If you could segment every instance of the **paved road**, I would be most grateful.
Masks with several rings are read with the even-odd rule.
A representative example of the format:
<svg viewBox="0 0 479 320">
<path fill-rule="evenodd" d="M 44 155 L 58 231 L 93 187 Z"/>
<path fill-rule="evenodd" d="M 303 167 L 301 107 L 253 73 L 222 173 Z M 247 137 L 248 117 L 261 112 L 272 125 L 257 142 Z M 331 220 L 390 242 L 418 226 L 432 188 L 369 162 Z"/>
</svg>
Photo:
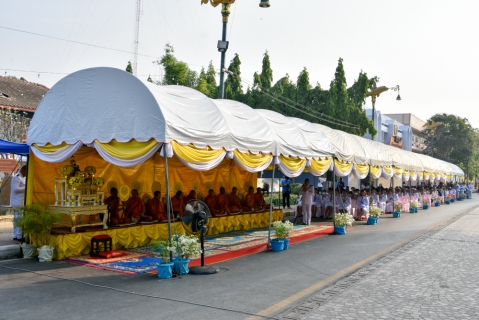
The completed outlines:
<svg viewBox="0 0 479 320">
<path fill-rule="evenodd" d="M 400 219 L 394 219 L 389 216 L 381 217 L 378 226 L 368 226 L 360 222 L 345 236 L 332 235 L 293 245 L 290 250 L 279 253 L 266 252 L 218 264 L 222 271 L 218 275 L 200 276 L 187 275 L 181 279 L 159 280 L 152 275 L 125 275 L 58 262 L 48 263 L 20 260 L 0 261 L 0 280 L 1 318 L 10 319 L 86 319 L 111 318 L 162 319 L 174 317 L 180 319 L 244 319 L 256 314 L 277 318 L 284 318 L 316 296 L 329 286 L 347 279 L 349 274 L 375 263 L 383 263 L 381 268 L 356 276 L 359 280 L 349 279 L 349 288 L 344 284 L 344 290 L 331 290 L 332 299 L 321 299 L 325 303 L 317 304 L 301 314 L 294 312 L 295 317 L 323 317 L 323 312 L 330 312 L 325 318 L 332 318 L 332 312 L 345 305 L 341 295 L 352 291 L 354 298 L 345 297 L 351 305 L 348 311 L 356 310 L 351 318 L 379 318 L 385 314 L 375 315 L 374 309 L 392 311 L 391 306 L 404 310 L 414 301 L 418 302 L 419 289 L 408 294 L 409 286 L 413 287 L 413 280 L 422 278 L 428 269 L 421 264 L 433 262 L 436 268 L 444 268 L 442 260 L 425 259 L 410 264 L 413 271 L 404 268 L 409 267 L 407 260 L 398 267 L 397 276 L 409 281 L 390 285 L 398 288 L 397 297 L 392 289 L 381 291 L 366 290 L 367 294 L 356 296 L 354 290 L 359 290 L 366 281 L 373 281 L 369 288 L 380 287 L 388 276 L 372 280 L 374 275 L 388 268 L 385 257 L 394 255 L 397 246 L 405 248 L 422 234 L 479 204 L 479 197 L 452 205 L 435 208 L 412 215 L 406 214 Z M 462 281 L 462 276 L 446 273 L 440 285 L 469 287 L 469 291 L 473 291 L 474 281 Z M 460 250 L 453 257 L 470 265 L 473 255 Z M 402 303 L 395 304 L 391 297 L 412 298 L 408 304 Z M 439 249 L 446 244 L 455 245 L 455 241 L 435 240 Z M 451 295 L 447 298 L 456 299 L 461 295 Z M 437 294 L 431 289 L 431 300 Z M 347 314 L 342 315 L 338 312 L 337 316 L 347 318 Z M 344 303 L 332 304 L 337 299 Z M 453 308 L 457 305 L 453 303 L 447 307 Z M 461 245 L 472 242 L 456 242 Z M 430 284 L 430 278 L 422 286 Z M 412 268 L 416 263 L 422 267 Z M 460 279 L 460 283 L 449 280 Z M 417 304 L 410 309 L 417 310 Z M 446 298 L 440 303 L 448 303 Z M 458 220 L 467 219 L 468 215 Z"/>
</svg>

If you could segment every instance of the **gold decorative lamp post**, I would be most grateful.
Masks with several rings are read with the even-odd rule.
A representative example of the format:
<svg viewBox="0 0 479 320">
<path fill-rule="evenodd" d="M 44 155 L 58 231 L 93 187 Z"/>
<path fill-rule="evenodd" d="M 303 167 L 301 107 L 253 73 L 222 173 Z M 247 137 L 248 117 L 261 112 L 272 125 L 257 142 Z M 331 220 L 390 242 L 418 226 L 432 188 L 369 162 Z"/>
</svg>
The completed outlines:
<svg viewBox="0 0 479 320">
<path fill-rule="evenodd" d="M 225 54 L 228 48 L 229 43 L 226 39 L 227 28 L 228 18 L 230 14 L 230 9 L 231 5 L 236 1 L 234 0 L 201 0 L 201 4 L 208 4 L 208 1 L 214 8 L 221 4 L 221 10 L 223 26 L 222 35 L 222 40 L 219 40 L 217 46 L 218 51 L 221 52 L 220 80 L 219 87 L 219 93 L 218 98 L 223 99 L 224 97 L 224 84 L 225 62 Z M 260 0 L 259 6 L 263 8 L 268 8 L 270 5 L 268 0 Z"/>
<path fill-rule="evenodd" d="M 373 126 L 374 128 L 375 120 L 375 108 L 376 98 L 382 93 L 388 90 L 398 91 L 398 95 L 396 99 L 397 101 L 401 101 L 400 92 L 399 93 L 400 88 L 399 85 L 389 88 L 385 86 L 377 87 L 375 82 L 373 82 L 373 88 L 366 95 L 366 97 L 371 97 L 372 105 L 372 116 Z"/>
</svg>

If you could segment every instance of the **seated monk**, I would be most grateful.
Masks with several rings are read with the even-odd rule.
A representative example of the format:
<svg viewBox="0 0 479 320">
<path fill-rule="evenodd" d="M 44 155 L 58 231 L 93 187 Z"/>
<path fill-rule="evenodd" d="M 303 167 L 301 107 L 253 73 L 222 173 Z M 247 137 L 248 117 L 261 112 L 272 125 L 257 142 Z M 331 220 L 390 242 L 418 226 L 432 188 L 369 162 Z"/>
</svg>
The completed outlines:
<svg viewBox="0 0 479 320">
<path fill-rule="evenodd" d="M 196 192 L 194 190 L 190 190 L 190 193 L 185 197 L 184 202 L 185 203 L 186 203 L 191 200 L 196 200 L 197 198 Z"/>
<path fill-rule="evenodd" d="M 204 201 L 210 210 L 212 215 L 215 216 L 220 216 L 220 212 L 217 208 L 217 197 L 215 194 L 213 189 L 210 189 L 208 192 L 208 196 L 205 197 Z"/>
<path fill-rule="evenodd" d="M 241 205 L 241 201 L 237 194 L 237 187 L 233 187 L 231 192 L 228 196 L 229 207 L 230 213 L 247 212 L 252 211 L 247 206 L 243 206 Z"/>
<path fill-rule="evenodd" d="M 178 190 L 173 198 L 171 198 L 172 207 L 173 209 L 173 213 L 175 218 L 178 218 L 178 216 L 182 216 L 183 212 L 184 204 L 185 203 L 184 200 L 183 194 L 181 190 Z"/>
<path fill-rule="evenodd" d="M 250 186 L 247 193 L 244 198 L 245 205 L 249 210 L 247 211 L 255 211 L 254 187 Z"/>
<path fill-rule="evenodd" d="M 259 187 L 258 186 L 257 191 L 254 195 L 255 211 L 260 211 L 265 210 L 266 206 L 266 203 L 263 196 L 261 187 Z"/>
<path fill-rule="evenodd" d="M 104 200 L 104 204 L 108 206 L 109 220 L 111 224 L 115 225 L 123 223 L 130 222 L 129 219 L 126 222 L 122 217 L 122 207 L 120 203 L 120 199 L 118 196 L 118 192 L 117 188 L 113 187 L 110 190 L 110 196 Z"/>
<path fill-rule="evenodd" d="M 225 188 L 223 187 L 221 187 L 220 189 L 220 193 L 221 194 L 217 195 L 216 204 L 216 208 L 219 212 L 218 216 L 219 215 L 225 215 L 229 213 L 230 213 L 229 206 L 228 197 L 225 192 Z"/>
<path fill-rule="evenodd" d="M 146 215 L 146 209 L 142 199 L 139 196 L 138 189 L 132 189 L 131 193 L 131 197 L 128 199 L 125 212 L 124 213 L 125 217 L 129 219 L 134 222 L 147 221 L 152 221 L 154 217 Z"/>
<path fill-rule="evenodd" d="M 159 191 L 155 191 L 154 194 L 154 198 L 149 201 L 147 205 L 147 208 L 148 214 L 159 220 L 167 220 L 167 216 L 166 212 L 165 207 L 161 199 L 161 192 Z M 173 215 L 170 215 L 170 218 L 173 219 Z"/>
</svg>

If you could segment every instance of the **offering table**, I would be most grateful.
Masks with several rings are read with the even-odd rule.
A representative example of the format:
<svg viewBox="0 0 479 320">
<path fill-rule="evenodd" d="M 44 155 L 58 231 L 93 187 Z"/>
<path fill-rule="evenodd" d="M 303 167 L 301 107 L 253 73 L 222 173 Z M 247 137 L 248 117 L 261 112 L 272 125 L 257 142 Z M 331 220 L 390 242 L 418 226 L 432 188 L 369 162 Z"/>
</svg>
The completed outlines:
<svg viewBox="0 0 479 320">
<path fill-rule="evenodd" d="M 54 205 L 50 205 L 47 209 L 54 213 L 69 215 L 71 216 L 72 227 L 71 230 L 72 232 L 76 232 L 76 227 L 88 226 L 99 225 L 103 225 L 103 229 L 108 229 L 107 223 L 108 219 L 108 212 L 107 205 L 98 205 L 76 206 L 70 206 Z M 103 214 L 103 221 L 96 221 L 98 220 L 91 221 L 89 216 L 88 221 L 83 222 L 82 216 L 87 216 L 96 215 L 98 214 Z M 80 224 L 77 220 L 77 217 L 80 217 Z"/>
</svg>

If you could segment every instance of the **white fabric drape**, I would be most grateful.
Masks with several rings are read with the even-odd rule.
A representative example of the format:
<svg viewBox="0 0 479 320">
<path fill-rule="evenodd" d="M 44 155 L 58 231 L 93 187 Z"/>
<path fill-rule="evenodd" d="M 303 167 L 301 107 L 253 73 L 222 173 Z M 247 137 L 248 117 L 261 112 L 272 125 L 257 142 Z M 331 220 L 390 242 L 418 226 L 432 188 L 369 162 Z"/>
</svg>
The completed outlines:
<svg viewBox="0 0 479 320">
<path fill-rule="evenodd" d="M 238 166 L 244 170 L 248 171 L 249 172 L 258 172 L 266 170 L 271 164 L 272 163 L 274 158 L 272 157 L 270 161 L 259 167 L 255 168 L 250 167 L 245 165 L 239 161 L 238 161 L 236 157 L 233 157 L 233 159 Z"/>
<path fill-rule="evenodd" d="M 394 169 L 391 170 L 391 173 L 387 173 L 384 169 L 385 168 L 381 168 L 381 177 L 385 178 L 386 179 L 391 179 L 393 175 Z"/>
<path fill-rule="evenodd" d="M 346 171 L 348 172 L 343 172 L 339 170 L 335 165 L 334 168 L 334 172 L 337 176 L 342 177 L 344 177 L 349 176 L 349 175 L 354 167 L 354 165 L 353 165 L 350 170 Z"/>
<path fill-rule="evenodd" d="M 58 163 L 64 161 L 68 159 L 76 152 L 81 148 L 83 144 L 80 140 L 75 143 L 76 144 L 68 145 L 65 147 L 54 152 L 48 153 L 44 153 L 38 150 L 33 144 L 31 148 L 36 157 L 37 157 L 43 161 L 53 163 Z"/>
<path fill-rule="evenodd" d="M 191 169 L 199 171 L 205 171 L 213 169 L 221 163 L 225 157 L 227 153 L 226 151 L 223 151 L 222 155 L 217 158 L 207 162 L 202 162 L 196 163 L 188 162 L 179 157 L 178 158 L 184 165 Z"/>
<path fill-rule="evenodd" d="M 358 179 L 362 179 L 366 178 L 370 170 L 367 172 L 363 174 L 359 173 L 357 170 L 355 165 L 353 165 L 352 172 L 354 176 Z"/>
<path fill-rule="evenodd" d="M 93 144 L 95 148 L 101 157 L 106 161 L 120 167 L 132 167 L 141 164 L 153 156 L 160 148 L 162 144 L 158 144 L 145 154 L 139 158 L 133 159 L 121 159 L 113 156 L 104 151 L 95 141 Z"/>
<path fill-rule="evenodd" d="M 399 180 L 402 180 L 403 174 L 401 173 L 400 175 L 396 174 L 396 170 L 394 170 L 394 167 L 392 171 L 394 178 L 395 178 Z"/>
<path fill-rule="evenodd" d="M 280 160 L 278 164 L 279 169 L 284 175 L 288 177 L 293 178 L 298 176 L 303 172 L 307 162 L 305 162 L 303 166 L 297 171 L 292 171 L 285 166 Z"/>
<path fill-rule="evenodd" d="M 381 176 L 383 170 L 382 169 L 381 167 L 380 169 L 377 176 L 376 177 L 370 168 L 371 177 L 374 179 L 379 179 Z"/>
<path fill-rule="evenodd" d="M 413 181 L 417 181 L 418 175 L 418 173 L 414 174 L 410 174 L 410 180 Z"/>
</svg>

